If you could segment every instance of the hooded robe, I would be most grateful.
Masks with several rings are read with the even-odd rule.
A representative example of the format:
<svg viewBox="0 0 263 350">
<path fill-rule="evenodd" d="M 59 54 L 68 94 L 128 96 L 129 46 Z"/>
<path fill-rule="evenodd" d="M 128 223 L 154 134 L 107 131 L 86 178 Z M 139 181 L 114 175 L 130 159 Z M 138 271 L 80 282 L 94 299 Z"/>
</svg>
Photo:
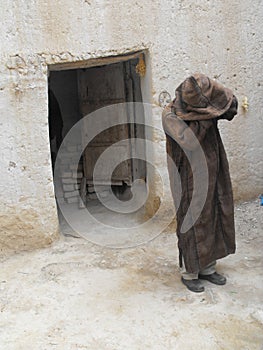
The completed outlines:
<svg viewBox="0 0 263 350">
<path fill-rule="evenodd" d="M 180 267 L 183 259 L 187 273 L 197 273 L 211 263 L 217 260 L 235 252 L 234 210 L 232 189 L 227 158 L 217 125 L 219 119 L 231 120 L 237 112 L 237 100 L 231 91 L 202 74 L 195 74 L 184 81 L 176 90 L 176 98 L 163 112 L 162 120 L 166 138 L 167 161 L 171 190 L 176 208 L 178 244 L 180 261 Z"/>
</svg>

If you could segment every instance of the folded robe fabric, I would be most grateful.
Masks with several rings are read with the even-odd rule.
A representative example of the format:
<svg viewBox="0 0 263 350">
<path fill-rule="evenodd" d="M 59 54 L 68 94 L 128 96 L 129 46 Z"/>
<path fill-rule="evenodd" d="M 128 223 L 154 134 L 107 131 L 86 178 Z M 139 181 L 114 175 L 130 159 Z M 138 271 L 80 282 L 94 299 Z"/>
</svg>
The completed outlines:
<svg viewBox="0 0 263 350">
<path fill-rule="evenodd" d="M 196 120 L 205 120 L 218 117 L 224 114 L 230 107 L 234 97 L 233 92 L 216 81 L 211 79 L 203 74 L 197 73 L 183 81 L 176 90 L 176 95 L 173 104 L 173 112 L 182 119 L 187 121 Z"/>
</svg>

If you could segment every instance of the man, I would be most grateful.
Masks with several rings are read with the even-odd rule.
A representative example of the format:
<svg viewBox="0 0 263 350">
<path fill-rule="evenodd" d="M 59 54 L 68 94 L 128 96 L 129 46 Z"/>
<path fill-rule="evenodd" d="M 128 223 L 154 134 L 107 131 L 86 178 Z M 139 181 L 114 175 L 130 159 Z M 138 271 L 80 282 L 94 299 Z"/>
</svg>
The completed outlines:
<svg viewBox="0 0 263 350">
<path fill-rule="evenodd" d="M 163 126 L 166 136 L 167 160 L 171 189 L 177 212 L 177 230 L 180 265 L 181 269 L 182 281 L 191 292 L 203 292 L 204 288 L 200 280 L 204 279 L 218 285 L 226 284 L 226 278 L 216 272 L 216 264 L 217 260 L 235 252 L 235 237 L 233 200 L 232 189 L 227 158 L 216 122 L 220 119 L 232 120 L 237 112 L 238 102 L 232 91 L 213 80 L 202 74 L 194 74 L 183 82 L 176 90 L 176 98 L 165 109 L 162 116 Z"/>
</svg>

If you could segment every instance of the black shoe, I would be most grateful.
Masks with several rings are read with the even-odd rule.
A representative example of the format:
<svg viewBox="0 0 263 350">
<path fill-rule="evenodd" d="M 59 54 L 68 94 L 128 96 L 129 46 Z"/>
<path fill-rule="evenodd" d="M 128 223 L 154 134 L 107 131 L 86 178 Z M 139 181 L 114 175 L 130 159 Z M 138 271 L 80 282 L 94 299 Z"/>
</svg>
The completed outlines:
<svg viewBox="0 0 263 350">
<path fill-rule="evenodd" d="M 191 291 L 194 292 L 203 292 L 204 290 L 204 288 L 201 283 L 198 279 L 187 280 L 182 277 L 181 279 L 183 284 Z"/>
<path fill-rule="evenodd" d="M 226 284 L 226 279 L 225 277 L 221 275 L 216 272 L 213 273 L 209 275 L 205 275 L 199 274 L 199 278 L 205 280 L 206 280 L 214 284 L 218 285 L 222 285 Z"/>
</svg>

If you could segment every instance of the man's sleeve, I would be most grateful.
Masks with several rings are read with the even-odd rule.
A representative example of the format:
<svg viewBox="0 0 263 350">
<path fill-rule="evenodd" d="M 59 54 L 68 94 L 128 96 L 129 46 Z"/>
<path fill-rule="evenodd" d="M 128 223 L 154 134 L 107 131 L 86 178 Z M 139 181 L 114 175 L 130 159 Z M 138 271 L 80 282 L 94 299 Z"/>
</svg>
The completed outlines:
<svg viewBox="0 0 263 350">
<path fill-rule="evenodd" d="M 231 105 L 228 111 L 227 110 L 224 114 L 217 118 L 218 120 L 223 119 L 230 121 L 232 120 L 237 113 L 238 105 L 238 101 L 235 95 L 234 94 L 233 99 Z"/>
<path fill-rule="evenodd" d="M 162 122 L 165 133 L 171 137 L 184 149 L 192 151 L 196 149 L 200 144 L 200 143 L 205 136 L 207 131 L 213 124 L 212 120 L 198 121 L 190 121 L 189 125 L 181 119 L 174 114 L 171 109 L 173 103 L 170 103 L 164 110 L 162 114 Z"/>
</svg>

